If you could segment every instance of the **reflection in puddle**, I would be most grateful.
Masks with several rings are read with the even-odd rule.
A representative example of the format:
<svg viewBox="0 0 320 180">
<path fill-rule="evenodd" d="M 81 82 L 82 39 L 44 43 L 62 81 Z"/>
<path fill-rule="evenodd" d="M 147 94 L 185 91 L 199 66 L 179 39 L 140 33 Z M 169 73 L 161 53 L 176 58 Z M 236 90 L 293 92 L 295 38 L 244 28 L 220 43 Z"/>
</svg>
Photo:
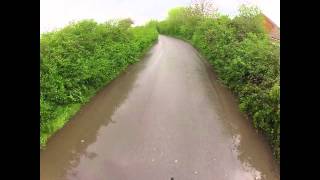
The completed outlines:
<svg viewBox="0 0 320 180">
<path fill-rule="evenodd" d="M 252 176 L 254 180 L 262 180 L 262 173 L 254 168 L 253 168 L 251 164 L 245 162 L 243 163 L 244 169 L 245 171 L 249 172 Z M 264 174 L 263 179 L 265 179 L 265 175 Z"/>
<path fill-rule="evenodd" d="M 271 149 L 269 145 L 264 136 L 257 132 L 253 126 L 251 121 L 244 114 L 240 112 L 238 107 L 237 102 L 231 92 L 225 88 L 217 84 L 216 83 L 218 93 L 221 98 L 219 109 L 219 114 L 223 114 L 222 121 L 228 133 L 231 137 L 230 147 L 233 155 L 238 164 L 238 168 L 236 168 L 230 173 L 231 179 L 248 180 L 279 180 L 279 167 L 273 159 Z"/>
<path fill-rule="evenodd" d="M 47 179 L 75 179 L 78 173 L 76 170 L 79 166 L 81 159 L 95 160 L 98 154 L 94 152 L 87 152 L 90 145 L 95 143 L 99 137 L 99 131 L 103 126 L 101 125 L 107 126 L 111 123 L 117 123 L 112 117 L 112 116 L 126 100 L 130 91 L 134 88 L 134 83 L 140 72 L 145 66 L 146 61 L 142 61 L 130 67 L 126 71 L 90 100 L 64 127 L 49 140 L 46 149 L 40 151 L 40 179 L 46 180 Z"/>
<path fill-rule="evenodd" d="M 244 159 L 243 156 L 241 159 L 240 143 L 241 145 L 241 135 L 239 134 L 235 134 L 232 138 L 232 151 L 234 156 L 238 159 L 241 164 L 242 168 L 241 168 L 243 171 L 236 170 L 235 174 L 234 172 L 234 179 L 245 180 L 265 180 L 267 179 L 265 174 L 262 174 L 262 172 L 253 167 L 251 163 L 248 161 L 252 159 L 248 156 Z"/>
<path fill-rule="evenodd" d="M 180 42 L 162 37 L 163 43 L 167 43 L 167 48 L 162 47 L 149 63 L 142 62 L 117 79 L 96 96 L 67 125 L 50 140 L 46 150 L 41 152 L 40 163 L 41 180 L 54 179 L 80 180 L 78 179 L 98 180 L 110 177 L 116 180 L 125 179 L 168 179 L 173 176 L 177 179 L 189 179 L 195 177 L 199 179 L 237 180 L 278 180 L 277 175 L 273 170 L 272 158 L 266 143 L 254 133 L 253 128 L 249 126 L 250 122 L 239 115 L 237 105 L 228 96 L 225 89 L 220 89 L 218 84 L 211 84 L 205 74 L 194 70 L 195 66 L 201 70 L 201 63 L 197 64 L 189 53 L 194 49 L 187 48 Z M 192 71 L 192 75 L 186 78 L 185 74 Z M 141 72 L 147 63 L 148 67 Z M 155 174 L 159 178 L 154 178 Z"/>
<path fill-rule="evenodd" d="M 232 150 L 234 154 L 234 155 L 239 156 L 240 152 L 239 153 L 239 148 L 241 139 L 239 138 L 241 138 L 240 134 L 236 134 L 238 135 L 234 135 L 232 139 L 233 143 L 232 144 L 233 148 L 232 146 Z"/>
<path fill-rule="evenodd" d="M 97 154 L 93 152 L 88 152 L 90 153 L 86 152 L 85 155 L 86 157 L 92 160 L 93 158 L 97 157 Z"/>
</svg>

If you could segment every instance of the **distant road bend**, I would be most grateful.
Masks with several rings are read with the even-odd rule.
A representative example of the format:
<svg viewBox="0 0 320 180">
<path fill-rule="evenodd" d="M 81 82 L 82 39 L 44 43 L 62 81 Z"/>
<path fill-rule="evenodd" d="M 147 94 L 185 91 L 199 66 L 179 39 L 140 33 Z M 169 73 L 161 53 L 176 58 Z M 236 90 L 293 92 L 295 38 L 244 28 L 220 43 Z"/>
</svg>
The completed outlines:
<svg viewBox="0 0 320 180">
<path fill-rule="evenodd" d="M 206 61 L 201 59 L 196 50 L 186 42 L 166 36 L 160 35 L 157 43 L 139 63 L 131 66 L 121 75 L 102 90 L 86 105 L 82 108 L 70 122 L 50 139 L 45 150 L 40 151 L 40 172 L 41 180 L 168 180 L 172 177 L 176 180 L 254 180 L 258 179 L 279 180 L 279 168 L 273 160 L 270 148 L 264 139 L 253 128 L 250 121 L 244 118 L 238 109 L 237 103 L 231 93 L 218 82 L 210 66 Z"/>
</svg>

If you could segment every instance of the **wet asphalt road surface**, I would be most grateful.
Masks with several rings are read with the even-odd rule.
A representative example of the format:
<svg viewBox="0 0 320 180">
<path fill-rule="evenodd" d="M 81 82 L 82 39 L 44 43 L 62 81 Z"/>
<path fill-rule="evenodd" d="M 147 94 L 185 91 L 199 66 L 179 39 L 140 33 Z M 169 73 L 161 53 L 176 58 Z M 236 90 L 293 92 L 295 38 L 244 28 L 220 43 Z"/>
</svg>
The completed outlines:
<svg viewBox="0 0 320 180">
<path fill-rule="evenodd" d="M 166 36 L 160 35 L 158 41 L 139 63 L 131 66 L 116 79 L 103 89 L 73 117 L 70 122 L 50 139 L 45 150 L 40 151 L 40 174 L 41 180 L 168 180 L 172 177 L 176 180 L 253 180 L 258 179 L 275 180 L 279 179 L 279 168 L 273 159 L 271 150 L 265 139 L 255 131 L 250 122 L 239 112 L 237 102 L 231 93 L 219 83 L 209 64 L 203 60 L 192 46 L 180 40 Z"/>
</svg>

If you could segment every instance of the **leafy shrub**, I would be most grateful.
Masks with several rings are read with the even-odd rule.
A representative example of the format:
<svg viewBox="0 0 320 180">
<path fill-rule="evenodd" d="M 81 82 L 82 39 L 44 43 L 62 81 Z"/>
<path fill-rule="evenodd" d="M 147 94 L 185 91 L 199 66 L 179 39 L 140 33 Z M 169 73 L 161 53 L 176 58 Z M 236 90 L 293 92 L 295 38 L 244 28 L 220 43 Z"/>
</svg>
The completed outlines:
<svg viewBox="0 0 320 180">
<path fill-rule="evenodd" d="M 213 66 L 219 77 L 238 97 L 240 102 L 239 106 L 241 111 L 245 111 L 252 120 L 255 127 L 263 132 L 268 138 L 273 148 L 276 160 L 280 158 L 280 106 L 279 93 L 280 87 L 279 83 L 280 79 L 280 75 L 279 62 L 280 58 L 279 44 L 275 44 L 269 39 L 264 30 L 260 10 L 254 7 L 241 6 L 239 15 L 232 19 L 227 16 L 221 15 L 216 13 L 211 16 L 205 16 L 200 13 L 192 13 L 192 7 L 186 8 L 176 8 L 170 11 L 167 19 L 158 23 L 158 28 L 160 33 L 174 36 L 191 42 L 208 60 Z"/>
<path fill-rule="evenodd" d="M 125 19 L 118 22 L 112 21 L 103 24 L 99 24 L 92 20 L 85 20 L 71 24 L 57 31 L 42 34 L 40 40 L 40 84 L 41 91 L 40 108 L 40 144 L 42 148 L 45 144 L 48 137 L 64 125 L 65 122 L 98 90 L 112 80 L 130 64 L 137 62 L 139 58 L 144 52 L 157 38 L 156 26 L 149 25 L 137 27 L 129 27 L 133 23 L 129 19 Z"/>
</svg>

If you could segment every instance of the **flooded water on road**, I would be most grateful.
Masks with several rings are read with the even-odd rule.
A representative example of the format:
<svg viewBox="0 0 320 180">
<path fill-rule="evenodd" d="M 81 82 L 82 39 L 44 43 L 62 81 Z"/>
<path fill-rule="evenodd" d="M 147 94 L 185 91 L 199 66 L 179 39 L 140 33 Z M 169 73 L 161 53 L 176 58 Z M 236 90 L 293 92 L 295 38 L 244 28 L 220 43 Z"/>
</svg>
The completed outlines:
<svg viewBox="0 0 320 180">
<path fill-rule="evenodd" d="M 157 44 L 146 54 L 145 58 L 138 63 L 129 67 L 126 71 L 102 90 L 86 105 L 76 114 L 70 122 L 49 140 L 46 149 L 41 151 L 40 158 L 40 180 L 168 180 L 172 177 L 176 180 L 258 180 L 279 180 L 279 168 L 273 159 L 271 150 L 264 138 L 255 131 L 250 122 L 239 112 L 237 103 L 231 93 L 219 83 L 209 64 L 200 58 L 196 50 L 190 45 L 180 40 L 160 35 Z"/>
</svg>

